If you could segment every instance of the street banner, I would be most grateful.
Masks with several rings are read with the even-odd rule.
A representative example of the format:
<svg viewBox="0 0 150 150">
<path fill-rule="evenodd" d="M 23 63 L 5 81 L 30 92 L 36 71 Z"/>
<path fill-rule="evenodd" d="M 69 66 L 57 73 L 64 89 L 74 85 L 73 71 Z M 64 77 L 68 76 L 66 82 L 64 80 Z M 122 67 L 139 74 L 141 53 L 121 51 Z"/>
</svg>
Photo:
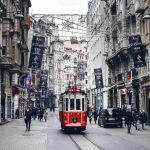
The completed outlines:
<svg viewBox="0 0 150 150">
<path fill-rule="evenodd" d="M 102 73 L 102 69 L 100 68 L 96 68 L 98 69 L 94 69 L 95 81 L 96 88 L 103 88 L 103 82 Z"/>
<path fill-rule="evenodd" d="M 144 46 L 142 44 L 141 36 L 139 35 L 131 35 L 133 36 L 129 36 L 129 41 L 132 57 L 133 55 L 134 67 L 136 68 L 146 66 L 145 55 L 144 50 Z"/>
<path fill-rule="evenodd" d="M 37 36 L 33 36 L 31 50 L 29 62 L 29 68 L 38 69 L 42 68 L 41 67 L 42 60 L 43 56 L 43 52 L 45 48 L 45 37 Z"/>
</svg>

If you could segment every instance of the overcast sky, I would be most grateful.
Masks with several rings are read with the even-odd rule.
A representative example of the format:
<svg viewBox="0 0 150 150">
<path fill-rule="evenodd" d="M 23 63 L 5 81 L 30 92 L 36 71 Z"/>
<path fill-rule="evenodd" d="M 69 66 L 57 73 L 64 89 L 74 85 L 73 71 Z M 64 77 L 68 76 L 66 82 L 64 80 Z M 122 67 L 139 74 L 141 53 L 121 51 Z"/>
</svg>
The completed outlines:
<svg viewBox="0 0 150 150">
<path fill-rule="evenodd" d="M 57 14 L 86 14 L 87 12 L 87 4 L 88 0 L 31 0 L 32 6 L 30 9 L 30 13 L 40 13 Z"/>
</svg>

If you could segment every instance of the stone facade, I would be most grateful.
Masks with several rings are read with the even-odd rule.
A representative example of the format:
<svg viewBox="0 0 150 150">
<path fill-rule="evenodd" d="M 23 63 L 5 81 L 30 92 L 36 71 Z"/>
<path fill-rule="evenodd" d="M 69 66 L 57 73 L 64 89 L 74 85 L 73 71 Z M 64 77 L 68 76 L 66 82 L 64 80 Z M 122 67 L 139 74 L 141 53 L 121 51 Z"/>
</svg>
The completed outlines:
<svg viewBox="0 0 150 150">
<path fill-rule="evenodd" d="M 149 63 L 150 39 L 150 19 L 145 19 L 145 15 L 149 14 L 150 8 L 150 0 L 104 0 L 98 1 L 94 0 L 89 3 L 89 12 L 95 12 L 95 16 L 100 16 L 105 21 L 96 23 L 93 18 L 89 15 L 92 25 L 97 24 L 94 26 L 106 26 L 100 32 L 104 38 L 102 40 L 105 46 L 104 51 L 105 49 L 106 55 L 106 59 L 101 59 L 102 61 L 105 60 L 105 67 L 107 64 L 109 70 L 107 78 L 108 77 L 106 85 L 108 85 L 108 90 L 107 88 L 108 95 L 107 99 L 109 107 L 119 107 L 123 109 L 130 107 L 139 111 L 144 109 L 149 116 L 150 114 L 149 89 Z M 99 31 L 94 29 L 95 33 L 92 38 L 96 38 L 96 37 Z M 103 7 L 98 6 L 99 3 L 103 3 Z M 96 7 L 91 8 L 94 2 Z M 90 45 L 89 55 L 92 51 Z M 93 42 L 94 44 L 98 41 L 95 39 Z M 97 51 L 100 52 L 96 47 L 95 52 Z M 92 57 L 92 55 L 89 56 Z"/>
<path fill-rule="evenodd" d="M 28 35 L 28 20 L 29 8 L 31 4 L 30 0 L 17 1 L 9 0 L 5 0 L 7 1 L 0 2 L 1 9 L 0 18 L 1 19 L 0 26 L 1 31 L 0 34 L 1 39 L 0 42 L 1 49 L 0 64 L 0 71 L 1 76 L 0 80 L 1 86 L 0 85 L 1 94 L 1 98 L 0 113 L 1 117 L 0 121 L 4 121 L 15 116 L 15 111 L 18 107 L 19 108 L 20 114 L 20 116 L 22 116 L 24 112 L 25 99 L 26 89 L 24 85 L 24 79 L 25 77 L 28 73 L 27 67 L 28 49 L 27 41 Z"/>
</svg>

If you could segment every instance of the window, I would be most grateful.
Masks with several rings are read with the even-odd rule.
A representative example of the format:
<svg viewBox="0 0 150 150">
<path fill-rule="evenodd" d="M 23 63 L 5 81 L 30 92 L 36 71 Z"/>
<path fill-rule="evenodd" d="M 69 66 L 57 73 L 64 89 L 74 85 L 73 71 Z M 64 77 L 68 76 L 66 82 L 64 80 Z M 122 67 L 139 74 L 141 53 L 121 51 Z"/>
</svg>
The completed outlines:
<svg viewBox="0 0 150 150">
<path fill-rule="evenodd" d="M 87 79 L 86 81 L 85 79 L 86 83 L 87 85 L 88 83 Z"/>
<path fill-rule="evenodd" d="M 82 98 L 82 111 L 84 111 L 84 98 Z"/>
<path fill-rule="evenodd" d="M 68 98 L 66 98 L 66 111 L 68 111 Z"/>
<path fill-rule="evenodd" d="M 70 99 L 70 110 L 74 110 L 74 99 Z"/>
<path fill-rule="evenodd" d="M 80 99 L 76 99 L 76 110 L 80 110 Z"/>
</svg>

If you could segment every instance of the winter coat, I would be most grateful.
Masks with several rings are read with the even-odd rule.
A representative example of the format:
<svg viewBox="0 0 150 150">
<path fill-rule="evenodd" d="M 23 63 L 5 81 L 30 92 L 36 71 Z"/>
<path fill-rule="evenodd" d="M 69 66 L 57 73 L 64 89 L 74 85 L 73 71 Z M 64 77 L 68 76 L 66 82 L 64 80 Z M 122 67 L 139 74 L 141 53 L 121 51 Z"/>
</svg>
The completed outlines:
<svg viewBox="0 0 150 150">
<path fill-rule="evenodd" d="M 30 122 L 31 122 L 31 118 L 32 114 L 31 111 L 26 111 L 25 114 L 25 123 Z"/>
<path fill-rule="evenodd" d="M 125 115 L 125 118 L 126 124 L 131 124 L 133 121 L 133 116 L 131 112 L 129 111 L 127 111 Z"/>
<path fill-rule="evenodd" d="M 144 123 L 147 121 L 147 114 L 145 112 L 141 112 L 143 113 L 140 113 L 139 117 L 140 115 L 140 120 L 143 124 Z"/>
<path fill-rule="evenodd" d="M 96 111 L 94 111 L 93 115 L 95 120 L 96 118 L 97 120 L 98 115 Z"/>
</svg>

